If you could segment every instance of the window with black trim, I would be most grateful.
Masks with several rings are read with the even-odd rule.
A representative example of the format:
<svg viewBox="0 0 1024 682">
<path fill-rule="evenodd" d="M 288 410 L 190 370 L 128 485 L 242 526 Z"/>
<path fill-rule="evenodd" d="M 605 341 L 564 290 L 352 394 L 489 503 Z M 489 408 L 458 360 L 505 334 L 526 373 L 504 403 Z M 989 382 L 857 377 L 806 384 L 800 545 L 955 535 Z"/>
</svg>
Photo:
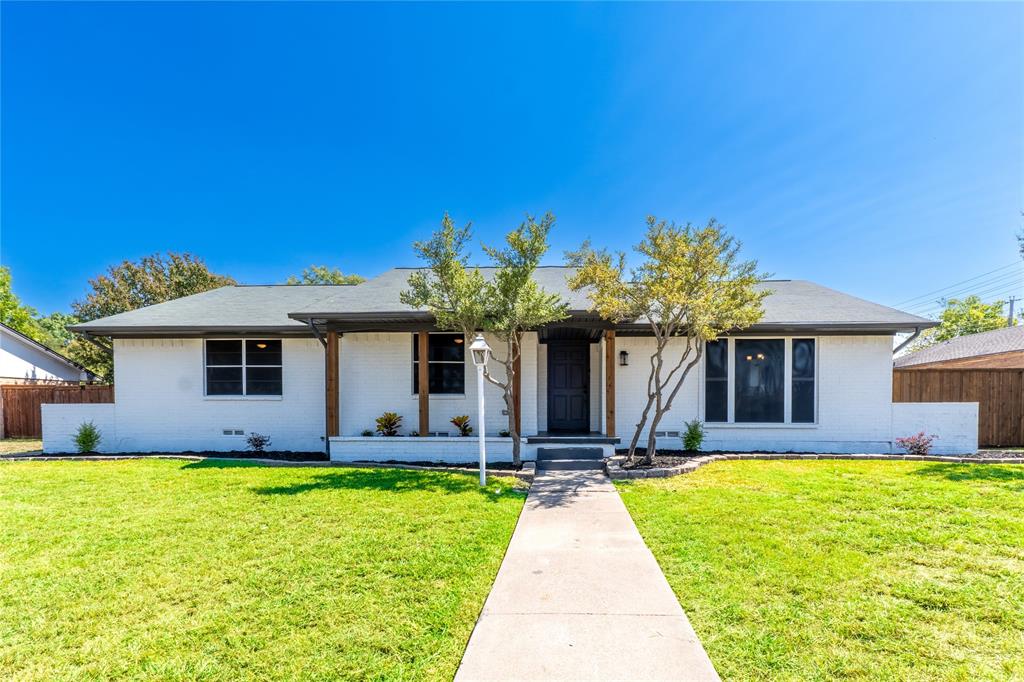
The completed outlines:
<svg viewBox="0 0 1024 682">
<path fill-rule="evenodd" d="M 792 339 L 792 382 L 791 391 L 792 399 L 791 419 L 793 423 L 813 423 L 815 419 L 815 339 Z"/>
<path fill-rule="evenodd" d="M 705 422 L 728 422 L 728 339 L 719 339 L 705 344 Z"/>
<path fill-rule="evenodd" d="M 771 423 L 784 421 L 784 375 L 785 341 L 781 339 L 736 339 L 735 344 L 735 422 Z"/>
<path fill-rule="evenodd" d="M 247 339 L 243 340 L 211 340 L 206 340 L 205 355 L 206 383 L 206 396 L 282 396 L 282 340 Z"/>
<path fill-rule="evenodd" d="M 430 394 L 465 394 L 465 341 L 462 334 L 445 334 L 428 334 L 428 389 Z M 419 349 L 417 335 L 413 333 L 413 368 L 412 385 L 414 394 L 419 394 Z"/>
</svg>

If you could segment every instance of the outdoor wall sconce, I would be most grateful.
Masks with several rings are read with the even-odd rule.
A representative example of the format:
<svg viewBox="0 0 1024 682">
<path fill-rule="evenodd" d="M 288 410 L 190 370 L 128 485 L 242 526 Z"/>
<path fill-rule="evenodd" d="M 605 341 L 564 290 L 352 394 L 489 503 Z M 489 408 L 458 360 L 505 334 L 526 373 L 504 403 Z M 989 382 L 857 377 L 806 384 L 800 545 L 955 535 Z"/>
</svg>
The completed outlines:
<svg viewBox="0 0 1024 682">
<path fill-rule="evenodd" d="M 619 354 L 619 362 L 620 366 L 628 366 L 628 358 L 629 356 L 628 351 L 622 350 Z"/>
</svg>

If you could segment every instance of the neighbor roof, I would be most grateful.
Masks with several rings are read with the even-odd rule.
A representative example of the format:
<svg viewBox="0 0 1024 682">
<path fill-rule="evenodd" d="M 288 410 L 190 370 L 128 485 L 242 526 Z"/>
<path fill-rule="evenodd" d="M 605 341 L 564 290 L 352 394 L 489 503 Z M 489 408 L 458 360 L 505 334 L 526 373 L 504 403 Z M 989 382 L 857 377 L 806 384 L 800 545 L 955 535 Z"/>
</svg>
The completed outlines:
<svg viewBox="0 0 1024 682">
<path fill-rule="evenodd" d="M 78 325 L 75 330 L 101 335 L 235 332 L 301 332 L 308 319 L 368 327 L 375 323 L 396 324 L 428 320 L 430 315 L 400 302 L 400 292 L 407 288 L 408 277 L 416 269 L 396 268 L 358 285 L 314 286 L 231 286 Z M 886 333 L 936 326 L 935 322 L 861 299 L 807 281 L 791 280 L 764 281 L 758 286 L 772 292 L 764 302 L 764 319 L 749 331 L 871 331 Z M 536 269 L 535 279 L 547 292 L 559 294 L 576 316 L 586 316 L 590 304 L 586 292 L 569 290 L 567 278 L 574 270 L 568 267 L 551 266 Z M 494 276 L 494 268 L 481 268 L 486 277 Z M 620 328 L 642 329 L 642 325 L 627 325 Z"/>
<path fill-rule="evenodd" d="M 1024 326 L 1015 326 L 955 338 L 925 349 L 904 355 L 896 359 L 894 364 L 896 368 L 928 364 L 981 356 L 1000 354 L 1018 351 L 1024 352 Z"/>
<path fill-rule="evenodd" d="M 95 379 L 96 375 L 85 367 L 60 353 L 55 351 L 23 333 L 5 324 L 0 323 L 0 334 L 7 334 L 22 342 L 35 348 L 53 359 L 70 367 L 84 372 L 90 377 Z"/>
</svg>

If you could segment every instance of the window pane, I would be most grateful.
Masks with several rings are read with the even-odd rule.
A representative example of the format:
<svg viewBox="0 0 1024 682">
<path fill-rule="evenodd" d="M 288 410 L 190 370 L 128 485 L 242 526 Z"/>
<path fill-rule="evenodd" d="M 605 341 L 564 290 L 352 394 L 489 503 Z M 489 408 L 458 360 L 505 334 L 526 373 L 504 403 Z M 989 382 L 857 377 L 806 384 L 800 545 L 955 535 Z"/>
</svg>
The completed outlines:
<svg viewBox="0 0 1024 682">
<path fill-rule="evenodd" d="M 461 394 L 465 392 L 465 364 L 431 363 L 429 367 L 429 389 L 431 394 Z"/>
<path fill-rule="evenodd" d="M 246 340 L 246 365 L 282 365 L 282 344 L 281 340 Z"/>
<path fill-rule="evenodd" d="M 464 340 L 462 334 L 431 334 L 428 338 L 429 361 L 445 361 L 460 362 L 464 361 L 465 355 Z"/>
<path fill-rule="evenodd" d="M 726 339 L 720 339 L 706 344 L 706 378 L 727 378 L 728 367 L 727 364 L 727 353 L 728 343 Z"/>
<path fill-rule="evenodd" d="M 792 421 L 795 423 L 814 423 L 814 384 L 813 380 L 802 379 L 793 381 L 792 392 Z"/>
<path fill-rule="evenodd" d="M 792 373 L 793 378 L 814 378 L 814 339 L 794 339 L 792 343 L 793 362 Z"/>
<path fill-rule="evenodd" d="M 780 339 L 770 340 L 736 340 L 735 363 L 736 367 L 735 394 L 735 421 L 740 422 L 783 422 L 784 415 L 784 341 Z"/>
<path fill-rule="evenodd" d="M 206 365 L 242 365 L 242 340 L 208 340 L 206 343 Z"/>
<path fill-rule="evenodd" d="M 208 367 L 206 370 L 206 389 L 207 395 L 242 395 L 242 367 Z"/>
<path fill-rule="evenodd" d="M 706 383 L 705 400 L 706 398 L 705 413 L 705 421 L 710 422 L 726 422 L 728 418 L 727 396 L 728 382 L 724 380 L 709 380 Z"/>
<path fill-rule="evenodd" d="M 267 395 L 278 396 L 282 395 L 282 367 L 246 367 L 246 389 L 247 395 Z"/>
</svg>

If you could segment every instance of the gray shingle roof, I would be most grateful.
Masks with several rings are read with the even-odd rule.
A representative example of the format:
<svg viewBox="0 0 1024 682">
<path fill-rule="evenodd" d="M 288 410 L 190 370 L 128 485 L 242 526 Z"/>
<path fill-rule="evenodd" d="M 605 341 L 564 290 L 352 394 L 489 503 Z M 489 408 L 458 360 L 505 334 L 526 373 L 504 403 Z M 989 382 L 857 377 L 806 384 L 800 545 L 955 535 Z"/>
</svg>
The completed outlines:
<svg viewBox="0 0 1024 682">
<path fill-rule="evenodd" d="M 1018 351 L 1024 351 L 1024 326 L 1016 326 L 963 336 L 911 353 L 906 354 L 896 359 L 894 365 L 898 368 L 989 355 Z"/>
<path fill-rule="evenodd" d="M 423 314 L 401 303 L 398 296 L 406 287 L 411 268 L 395 268 L 356 286 L 243 286 L 227 287 L 78 325 L 75 329 L 100 334 L 189 331 L 301 331 L 304 319 L 400 319 Z M 934 322 L 842 293 L 807 281 L 780 280 L 763 282 L 760 286 L 773 291 L 764 303 L 765 318 L 754 329 L 795 329 L 819 327 L 886 331 L 935 326 Z M 568 302 L 570 311 L 582 312 L 590 308 L 586 292 L 572 292 L 565 281 L 572 268 L 551 266 L 538 268 L 535 278 L 545 290 L 558 294 Z M 485 275 L 493 275 L 493 268 L 482 268 Z"/>
</svg>

